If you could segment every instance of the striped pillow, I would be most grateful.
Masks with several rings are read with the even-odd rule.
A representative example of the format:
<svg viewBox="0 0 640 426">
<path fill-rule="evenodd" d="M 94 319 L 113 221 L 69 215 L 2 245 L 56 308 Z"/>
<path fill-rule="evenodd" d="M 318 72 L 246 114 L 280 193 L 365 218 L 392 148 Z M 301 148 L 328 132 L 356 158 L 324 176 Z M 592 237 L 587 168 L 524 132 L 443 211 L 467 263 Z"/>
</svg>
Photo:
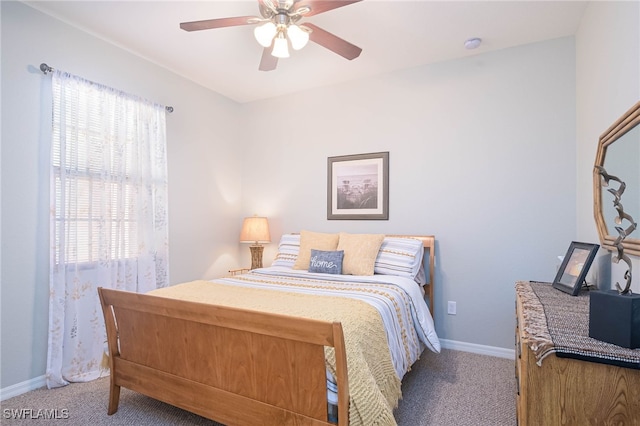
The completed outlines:
<svg viewBox="0 0 640 426">
<path fill-rule="evenodd" d="M 385 237 L 378 253 L 374 266 L 374 273 L 379 274 L 402 276 L 416 279 L 422 267 L 423 251 L 423 244 L 421 240 L 410 238 Z"/>
<path fill-rule="evenodd" d="M 280 240 L 278 248 L 278 252 L 271 266 L 280 266 L 292 268 L 296 261 L 300 248 L 300 234 L 283 234 Z"/>
</svg>

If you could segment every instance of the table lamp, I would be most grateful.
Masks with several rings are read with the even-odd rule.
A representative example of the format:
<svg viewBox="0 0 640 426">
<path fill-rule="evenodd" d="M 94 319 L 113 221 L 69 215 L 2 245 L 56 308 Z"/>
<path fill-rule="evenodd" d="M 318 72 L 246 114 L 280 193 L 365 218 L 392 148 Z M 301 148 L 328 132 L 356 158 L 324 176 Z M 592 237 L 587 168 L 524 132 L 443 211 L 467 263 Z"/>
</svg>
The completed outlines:
<svg viewBox="0 0 640 426">
<path fill-rule="evenodd" d="M 251 269 L 261 268 L 263 267 L 262 258 L 264 248 L 261 243 L 270 243 L 270 236 L 268 222 L 266 217 L 253 216 L 244 219 L 240 236 L 240 243 L 253 243 L 250 247 L 251 257 Z"/>
</svg>

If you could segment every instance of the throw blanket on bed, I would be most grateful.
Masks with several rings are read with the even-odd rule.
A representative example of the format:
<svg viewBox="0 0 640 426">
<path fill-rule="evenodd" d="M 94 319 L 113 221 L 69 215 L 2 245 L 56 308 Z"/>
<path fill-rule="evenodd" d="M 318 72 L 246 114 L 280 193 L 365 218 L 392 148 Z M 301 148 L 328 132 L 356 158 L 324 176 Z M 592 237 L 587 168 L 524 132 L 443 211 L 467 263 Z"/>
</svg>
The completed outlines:
<svg viewBox="0 0 640 426">
<path fill-rule="evenodd" d="M 393 366 L 381 317 L 377 310 L 368 303 L 353 299 L 333 296 L 323 296 L 241 287 L 206 281 L 195 281 L 148 292 L 153 295 L 203 303 L 221 305 L 328 321 L 338 321 L 342 323 L 347 359 L 350 396 L 349 416 L 351 425 L 396 425 L 392 412 L 401 396 L 400 381 Z M 333 348 L 327 348 L 326 355 L 328 367 L 335 373 L 335 360 Z"/>
</svg>

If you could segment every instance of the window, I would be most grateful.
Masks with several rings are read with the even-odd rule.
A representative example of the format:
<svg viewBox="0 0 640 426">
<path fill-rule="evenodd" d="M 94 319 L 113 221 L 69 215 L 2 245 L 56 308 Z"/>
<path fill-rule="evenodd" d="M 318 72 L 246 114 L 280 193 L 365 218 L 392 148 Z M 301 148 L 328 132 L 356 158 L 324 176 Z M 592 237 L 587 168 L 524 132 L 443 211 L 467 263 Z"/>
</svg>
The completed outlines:
<svg viewBox="0 0 640 426">
<path fill-rule="evenodd" d="M 117 99 L 118 93 L 107 89 L 107 97 L 101 86 L 94 84 L 74 84 L 66 89 L 65 102 L 61 102 L 61 80 L 54 80 L 53 88 L 54 98 L 53 121 L 52 174 L 54 178 L 55 208 L 57 227 L 65 229 L 64 233 L 55 233 L 55 263 L 80 263 L 132 258 L 136 256 L 139 243 L 138 213 L 140 208 L 138 201 L 141 192 L 153 191 L 155 185 L 162 182 L 161 177 L 142 173 L 146 168 L 139 163 L 145 159 L 138 146 L 139 133 L 144 124 L 137 123 L 140 113 L 135 113 L 137 98 Z"/>
</svg>

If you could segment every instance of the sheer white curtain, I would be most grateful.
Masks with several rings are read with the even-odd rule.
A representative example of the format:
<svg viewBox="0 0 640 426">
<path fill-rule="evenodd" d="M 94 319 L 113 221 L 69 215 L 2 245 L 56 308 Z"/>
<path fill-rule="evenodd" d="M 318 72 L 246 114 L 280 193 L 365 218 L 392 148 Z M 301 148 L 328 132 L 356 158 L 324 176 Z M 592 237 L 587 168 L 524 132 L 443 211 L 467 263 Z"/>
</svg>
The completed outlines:
<svg viewBox="0 0 640 426">
<path fill-rule="evenodd" d="M 101 375 L 105 367 L 101 362 L 106 348 L 106 335 L 97 289 L 101 287 L 143 292 L 168 285 L 167 178 L 165 112 L 164 107 L 60 71 L 55 71 L 53 78 L 53 121 L 50 178 L 50 287 L 47 386 L 52 389 L 73 382 L 93 380 Z"/>
</svg>

